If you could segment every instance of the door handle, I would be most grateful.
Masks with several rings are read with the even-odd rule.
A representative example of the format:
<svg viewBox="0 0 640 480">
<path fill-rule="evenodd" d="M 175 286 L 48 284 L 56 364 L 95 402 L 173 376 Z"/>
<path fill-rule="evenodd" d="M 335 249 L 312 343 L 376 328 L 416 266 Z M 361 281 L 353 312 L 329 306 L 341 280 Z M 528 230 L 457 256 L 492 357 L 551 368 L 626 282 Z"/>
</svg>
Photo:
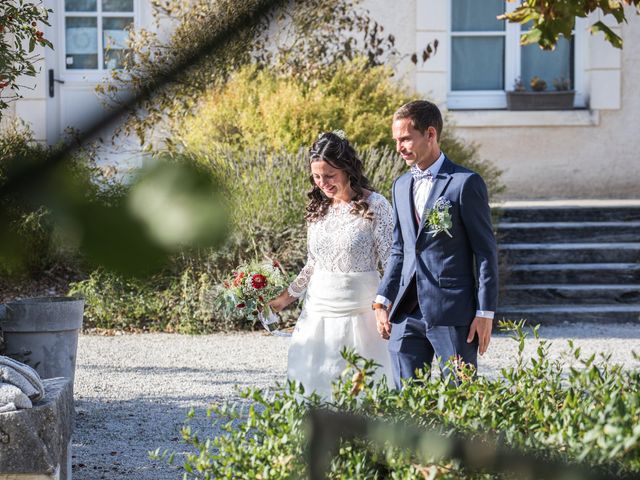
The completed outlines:
<svg viewBox="0 0 640 480">
<path fill-rule="evenodd" d="M 55 93 L 55 84 L 56 82 L 62 84 L 66 83 L 65 82 L 65 81 L 60 79 L 54 78 L 54 72 L 53 68 L 48 70 L 49 88 L 49 95 L 52 99 L 53 98 Z"/>
</svg>

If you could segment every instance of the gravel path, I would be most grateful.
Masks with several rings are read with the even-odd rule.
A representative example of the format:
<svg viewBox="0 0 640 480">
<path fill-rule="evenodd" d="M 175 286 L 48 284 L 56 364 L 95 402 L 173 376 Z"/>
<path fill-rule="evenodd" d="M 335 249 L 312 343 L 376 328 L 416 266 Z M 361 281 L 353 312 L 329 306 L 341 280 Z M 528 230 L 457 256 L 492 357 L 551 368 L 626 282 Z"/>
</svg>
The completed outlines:
<svg viewBox="0 0 640 480">
<path fill-rule="evenodd" d="M 267 336 L 261 333 L 237 333 L 200 336 L 161 334 L 120 335 L 111 337 L 83 335 L 79 339 L 75 392 L 77 418 L 73 442 L 73 480 L 123 479 L 142 480 L 181 479 L 182 475 L 177 468 L 148 459 L 147 452 L 157 448 L 180 452 L 186 450 L 179 440 L 179 431 L 189 407 L 195 407 L 199 414 L 195 424 L 200 431 L 208 428 L 204 413 L 210 403 L 237 398 L 236 387 L 250 386 L 267 387 L 285 379 L 288 338 Z M 640 366 L 632 357 L 631 351 L 640 352 L 640 326 L 630 324 L 601 326 L 575 324 L 541 328 L 542 337 L 552 341 L 551 353 L 556 356 L 566 349 L 566 339 L 573 338 L 584 354 L 601 352 L 611 354 L 613 362 L 636 368 Z M 487 354 L 479 361 L 480 374 L 492 375 L 516 357 L 516 343 L 504 336 L 496 335 Z M 527 348 L 528 353 L 534 350 L 535 342 L 531 341 Z"/>
</svg>

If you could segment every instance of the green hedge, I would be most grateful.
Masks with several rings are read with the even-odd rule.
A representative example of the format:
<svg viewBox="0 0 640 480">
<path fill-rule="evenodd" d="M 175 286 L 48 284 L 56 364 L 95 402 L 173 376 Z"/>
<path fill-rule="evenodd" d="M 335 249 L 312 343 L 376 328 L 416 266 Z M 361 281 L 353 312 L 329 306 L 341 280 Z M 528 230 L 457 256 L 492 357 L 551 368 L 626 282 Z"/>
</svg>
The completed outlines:
<svg viewBox="0 0 640 480">
<path fill-rule="evenodd" d="M 461 434 L 471 438 L 497 437 L 507 445 L 538 457 L 565 462 L 584 462 L 611 475 L 640 474 L 640 373 L 611 364 L 608 358 L 585 357 L 570 343 L 564 358 L 549 360 L 549 342 L 540 341 L 535 355 L 528 361 L 523 356 L 525 334 L 519 325 L 511 325 L 512 337 L 521 344 L 514 366 L 504 367 L 495 379 L 463 375 L 459 387 L 447 381 L 423 379 L 410 381 L 401 392 L 388 387 L 384 382 L 376 383 L 371 379 L 373 364 L 351 353 L 345 354 L 349 367 L 334 386 L 335 400 L 327 407 L 340 411 L 351 412 L 377 419 L 407 422 L 446 434 Z M 306 478 L 307 408 L 321 404 L 317 397 L 304 398 L 304 393 L 299 386 L 290 383 L 272 393 L 257 389 L 244 391 L 243 396 L 251 405 L 228 403 L 211 407 L 208 413 L 224 433 L 217 436 L 191 430 L 187 423 L 182 432 L 183 438 L 196 452 L 187 455 L 185 463 L 186 478 L 273 479 Z M 506 478 L 492 473 L 473 474 L 465 471 L 461 465 L 431 458 L 429 452 L 438 451 L 438 445 L 425 444 L 426 456 L 389 445 L 382 449 L 365 440 L 343 442 L 330 467 L 328 478 L 405 479 L 439 478 L 443 479 Z M 524 478 L 527 474 L 514 472 L 513 478 Z"/>
</svg>

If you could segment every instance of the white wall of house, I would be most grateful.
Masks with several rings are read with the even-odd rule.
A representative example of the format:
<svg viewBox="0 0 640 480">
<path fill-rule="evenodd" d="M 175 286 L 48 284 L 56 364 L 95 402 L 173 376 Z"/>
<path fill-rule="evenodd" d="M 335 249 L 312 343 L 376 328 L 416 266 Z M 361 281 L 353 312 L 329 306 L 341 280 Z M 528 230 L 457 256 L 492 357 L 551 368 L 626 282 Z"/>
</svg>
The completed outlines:
<svg viewBox="0 0 640 480">
<path fill-rule="evenodd" d="M 421 0 L 404 0 L 397 2 L 386 0 L 364 0 L 361 6 L 370 12 L 372 18 L 385 27 L 384 34 L 393 34 L 395 38 L 395 46 L 403 58 L 393 59 L 393 67 L 399 80 L 413 91 L 416 87 L 416 66 L 410 61 L 410 55 L 418 49 L 422 51 L 433 38 L 421 43 L 417 37 L 416 22 L 415 18 L 417 5 Z"/>
<path fill-rule="evenodd" d="M 562 111 L 511 111 L 496 109 L 450 109 L 448 118 L 462 137 L 477 143 L 481 157 L 494 161 L 504 172 L 503 180 L 507 187 L 506 198 L 517 199 L 562 198 L 637 198 L 640 193 L 640 138 L 635 131 L 634 120 L 640 110 L 639 86 L 640 70 L 639 53 L 634 47 L 640 40 L 640 22 L 633 11 L 629 11 L 629 23 L 615 28 L 622 33 L 625 49 L 617 50 L 604 41 L 602 35 L 592 36 L 585 32 L 586 26 L 596 21 L 596 16 L 580 24 L 581 45 L 576 44 L 576 80 L 576 89 L 581 89 L 586 108 Z M 446 108 L 451 98 L 450 81 L 450 1 L 436 0 L 417 0 L 416 30 L 418 45 L 425 39 L 439 34 L 442 38 L 437 58 L 417 69 L 416 86 L 419 91 Z"/>
<path fill-rule="evenodd" d="M 640 108 L 640 54 L 634 46 L 640 42 L 640 21 L 631 10 L 628 24 L 616 28 L 622 33 L 626 48 L 620 51 L 608 45 L 600 35 L 590 37 L 585 28 L 597 18 L 588 19 L 577 25 L 575 47 L 575 87 L 578 92 L 575 109 L 560 111 L 509 111 L 505 109 L 504 91 L 482 92 L 458 92 L 451 89 L 452 0 L 364 0 L 363 4 L 396 40 L 396 45 L 406 56 L 395 65 L 398 78 L 410 88 L 437 102 L 447 113 L 447 125 L 454 126 L 460 136 L 477 144 L 481 157 L 492 160 L 504 171 L 505 197 L 513 199 L 543 198 L 633 198 L 640 194 L 640 137 L 635 133 L 636 115 Z M 30 123 L 38 139 L 51 142 L 69 125 L 81 128 L 90 116 L 103 108 L 94 88 L 107 72 L 81 72 L 65 68 L 64 33 L 62 26 L 63 13 L 57 11 L 52 18 L 52 27 L 44 31 L 57 48 L 55 52 L 42 52 L 45 59 L 41 64 L 41 71 L 36 79 L 25 79 L 35 88 L 24 90 L 24 99 L 12 104 L 5 119 L 15 115 Z M 510 67 L 505 67 L 505 90 L 511 89 L 513 69 L 518 60 L 517 31 L 507 26 L 506 43 L 515 42 L 506 53 Z M 411 53 L 420 51 L 437 37 L 439 44 L 437 54 L 424 64 L 413 65 L 408 58 Z M 147 0 L 135 0 L 137 25 L 151 25 L 151 13 Z M 50 68 L 65 84 L 54 83 L 54 96 L 50 97 L 48 72 Z M 57 10 L 64 0 L 46 0 L 48 6 Z"/>
</svg>

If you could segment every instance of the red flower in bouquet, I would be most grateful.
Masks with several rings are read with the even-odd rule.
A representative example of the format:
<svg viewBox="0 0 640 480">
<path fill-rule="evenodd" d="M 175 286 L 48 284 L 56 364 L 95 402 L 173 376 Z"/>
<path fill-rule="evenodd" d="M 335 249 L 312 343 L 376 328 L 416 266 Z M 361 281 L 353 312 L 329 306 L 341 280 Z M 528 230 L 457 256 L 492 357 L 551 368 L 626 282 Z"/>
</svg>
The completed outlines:
<svg viewBox="0 0 640 480">
<path fill-rule="evenodd" d="M 267 286 L 267 279 L 265 275 L 259 274 L 254 274 L 251 279 L 251 284 L 254 289 L 258 290 L 262 289 Z"/>
<path fill-rule="evenodd" d="M 236 305 L 236 308 L 240 308 L 239 309 L 247 307 L 246 306 L 246 304 L 244 303 L 240 303 Z"/>
<path fill-rule="evenodd" d="M 245 272 L 239 272 L 236 276 L 233 281 L 233 286 L 237 286 L 236 287 L 240 285 L 242 281 L 245 276 Z"/>
</svg>

